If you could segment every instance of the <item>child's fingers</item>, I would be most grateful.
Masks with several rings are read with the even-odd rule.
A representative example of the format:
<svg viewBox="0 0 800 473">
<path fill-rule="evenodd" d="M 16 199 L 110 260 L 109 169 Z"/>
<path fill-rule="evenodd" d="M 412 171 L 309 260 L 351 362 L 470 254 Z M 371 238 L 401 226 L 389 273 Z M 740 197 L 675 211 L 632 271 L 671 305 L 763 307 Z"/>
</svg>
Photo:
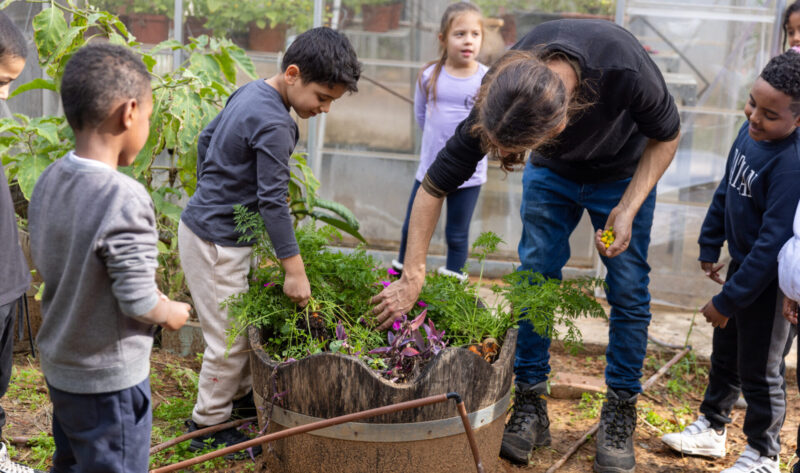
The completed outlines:
<svg viewBox="0 0 800 473">
<path fill-rule="evenodd" d="M 711 272 L 713 273 L 708 274 L 708 277 L 714 281 L 723 286 L 725 281 L 715 272 Z"/>
<path fill-rule="evenodd" d="M 724 263 L 719 263 L 717 266 L 713 267 L 712 267 L 711 271 L 715 273 L 722 269 L 724 267 Z"/>
</svg>

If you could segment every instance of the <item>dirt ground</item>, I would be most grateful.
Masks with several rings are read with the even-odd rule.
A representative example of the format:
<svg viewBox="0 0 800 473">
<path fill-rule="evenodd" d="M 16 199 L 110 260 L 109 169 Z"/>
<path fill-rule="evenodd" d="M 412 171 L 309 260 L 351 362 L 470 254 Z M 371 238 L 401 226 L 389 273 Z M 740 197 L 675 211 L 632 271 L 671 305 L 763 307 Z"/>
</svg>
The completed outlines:
<svg viewBox="0 0 800 473">
<path fill-rule="evenodd" d="M 667 449 L 659 439 L 663 433 L 676 430 L 693 420 L 702 397 L 708 364 L 687 357 L 661 378 L 652 389 L 639 398 L 636 435 L 637 472 L 718 472 L 732 464 L 745 445 L 741 429 L 745 411 L 737 408 L 733 415 L 734 422 L 728 433 L 728 457 L 716 461 L 682 456 Z M 15 368 L 9 391 L 1 402 L 8 415 L 8 422 L 3 432 L 14 460 L 47 470 L 52 452 L 52 439 L 49 435 L 52 410 L 37 362 L 23 353 L 15 356 Z M 200 364 L 199 359 L 182 358 L 155 348 L 152 359 L 151 385 L 153 392 L 154 420 L 153 445 L 182 434 L 184 420 L 190 416 L 196 390 L 196 375 Z M 536 450 L 528 467 L 519 467 L 503 461 L 505 473 L 528 472 L 543 472 L 559 459 L 598 419 L 602 397 L 585 395 L 583 399 L 548 399 L 553 446 Z M 555 345 L 551 352 L 553 372 L 569 372 L 592 376 L 601 376 L 606 363 L 601 350 L 587 349 L 573 356 Z M 793 371 L 787 376 L 789 409 L 782 435 L 781 471 L 788 471 L 788 465 L 794 463 L 795 433 L 800 420 L 800 396 Z M 591 471 L 595 451 L 594 442 L 591 438 L 559 471 L 566 473 Z M 252 460 L 235 461 L 221 461 L 203 465 L 196 470 L 211 472 L 246 472 L 255 470 Z M 159 455 L 153 462 L 152 467 L 174 463 L 191 456 L 184 443 Z M 645 379 L 651 375 L 672 357 L 673 352 L 649 352 L 645 367 Z"/>
</svg>

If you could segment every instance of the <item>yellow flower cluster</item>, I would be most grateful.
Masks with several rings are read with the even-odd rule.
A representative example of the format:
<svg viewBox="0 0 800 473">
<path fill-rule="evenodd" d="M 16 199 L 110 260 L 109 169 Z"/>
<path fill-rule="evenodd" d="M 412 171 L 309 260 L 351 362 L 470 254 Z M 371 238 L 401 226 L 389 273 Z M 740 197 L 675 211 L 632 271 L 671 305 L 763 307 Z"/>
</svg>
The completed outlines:
<svg viewBox="0 0 800 473">
<path fill-rule="evenodd" d="M 615 235 L 613 231 L 613 227 L 609 227 L 609 229 L 604 231 L 601 236 L 601 241 L 604 245 L 606 249 L 607 248 L 613 243 L 615 239 Z"/>
</svg>

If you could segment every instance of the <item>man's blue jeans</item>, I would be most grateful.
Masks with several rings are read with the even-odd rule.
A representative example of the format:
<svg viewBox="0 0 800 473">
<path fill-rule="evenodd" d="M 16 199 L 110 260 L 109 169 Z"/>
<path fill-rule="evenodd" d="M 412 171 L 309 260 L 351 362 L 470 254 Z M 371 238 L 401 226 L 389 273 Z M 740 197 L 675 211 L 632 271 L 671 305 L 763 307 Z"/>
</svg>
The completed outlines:
<svg viewBox="0 0 800 473">
<path fill-rule="evenodd" d="M 560 176 L 546 168 L 527 164 L 523 177 L 523 195 L 521 209 L 523 232 L 518 249 L 522 270 L 531 270 L 547 277 L 561 279 L 563 267 L 570 257 L 569 236 L 578 224 L 584 210 L 588 210 L 594 230 L 604 228 L 610 212 L 619 202 L 631 179 L 599 184 L 580 184 Z M 611 308 L 610 317 L 609 342 L 606 353 L 607 365 L 605 373 L 607 385 L 612 388 L 641 392 L 641 369 L 646 351 L 647 331 L 651 316 L 649 308 L 650 296 L 648 289 L 650 267 L 646 261 L 655 204 L 655 189 L 653 189 L 641 207 L 634 220 L 630 245 L 626 251 L 614 258 L 600 257 L 608 270 L 606 295 Z M 535 333 L 529 323 L 521 322 L 519 332 L 514 370 L 517 382 L 533 384 L 546 380 L 550 371 L 549 360 L 550 340 Z"/>
</svg>

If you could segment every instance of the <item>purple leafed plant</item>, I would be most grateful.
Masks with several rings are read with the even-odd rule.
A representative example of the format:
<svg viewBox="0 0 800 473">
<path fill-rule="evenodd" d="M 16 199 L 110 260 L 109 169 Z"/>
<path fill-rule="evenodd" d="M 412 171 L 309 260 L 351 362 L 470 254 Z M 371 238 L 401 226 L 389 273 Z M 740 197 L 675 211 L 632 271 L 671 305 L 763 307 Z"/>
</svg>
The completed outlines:
<svg viewBox="0 0 800 473">
<path fill-rule="evenodd" d="M 394 382 L 408 380 L 420 369 L 446 346 L 444 339 L 444 331 L 436 330 L 432 320 L 428 319 L 425 325 L 427 310 L 425 310 L 414 319 L 409 321 L 405 314 L 393 324 L 392 331 L 387 331 L 388 346 L 381 347 L 371 350 L 369 354 L 378 355 L 383 359 L 387 369 L 380 371 L 382 375 Z M 424 328 L 425 336 L 419 329 Z"/>
</svg>

